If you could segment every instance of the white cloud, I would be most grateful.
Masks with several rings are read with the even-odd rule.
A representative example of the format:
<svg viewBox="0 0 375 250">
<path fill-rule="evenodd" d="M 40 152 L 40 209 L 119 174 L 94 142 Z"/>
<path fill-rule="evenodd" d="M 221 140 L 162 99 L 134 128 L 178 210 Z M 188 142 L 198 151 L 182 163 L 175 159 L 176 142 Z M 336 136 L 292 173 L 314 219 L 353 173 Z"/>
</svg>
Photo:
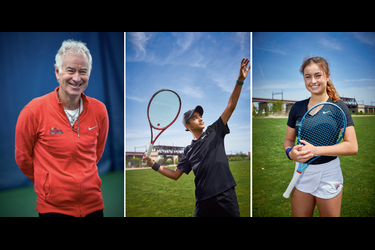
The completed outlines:
<svg viewBox="0 0 375 250">
<path fill-rule="evenodd" d="M 147 100 L 141 98 L 133 97 L 132 97 L 128 95 L 127 94 L 126 99 L 134 100 L 140 102 L 146 102 Z"/>
<path fill-rule="evenodd" d="M 204 63 L 204 58 L 201 54 L 197 53 L 192 59 L 189 63 L 189 66 L 194 67 L 199 67 L 206 68 L 206 63 Z"/>
<path fill-rule="evenodd" d="M 375 81 L 375 79 L 346 79 L 343 81 L 348 82 L 358 82 L 371 81 Z"/>
<path fill-rule="evenodd" d="M 278 50 L 261 48 L 257 47 L 253 48 L 255 49 L 262 50 L 274 53 L 286 55 L 286 53 L 282 51 Z"/>
<path fill-rule="evenodd" d="M 259 61 L 258 62 L 259 67 L 262 77 L 263 75 L 264 80 L 267 81 L 265 77 L 262 69 Z"/>
<path fill-rule="evenodd" d="M 149 57 L 147 60 L 147 56 L 151 56 L 147 54 L 146 48 L 148 41 L 151 37 L 152 35 L 151 33 L 139 32 L 130 32 L 126 34 L 129 38 L 129 41 L 133 44 L 135 52 L 135 55 L 131 55 L 133 56 L 127 60 L 132 61 L 140 61 L 149 60 Z"/>
<path fill-rule="evenodd" d="M 241 51 L 245 51 L 244 50 L 249 48 L 249 44 L 247 39 L 249 34 L 248 32 L 236 32 L 236 38 L 240 44 L 241 48 Z"/>
<path fill-rule="evenodd" d="M 300 81 L 301 82 L 289 82 L 277 80 L 269 80 L 273 82 L 274 83 L 270 83 L 263 81 L 258 81 L 253 83 L 253 89 L 262 90 L 260 89 L 277 90 L 281 90 L 294 89 L 305 88 L 305 86 L 304 82 Z"/>
<path fill-rule="evenodd" d="M 191 87 L 190 85 L 186 85 L 186 83 L 181 89 L 181 93 L 182 93 L 187 96 L 200 99 L 204 97 L 204 95 L 203 90 L 199 87 Z"/>
<path fill-rule="evenodd" d="M 201 37 L 201 33 L 195 32 L 177 32 L 172 34 L 176 39 L 168 54 L 165 59 L 158 62 L 163 65 L 168 64 L 184 64 L 193 67 L 201 67 L 205 68 L 206 67 L 205 63 L 202 63 L 203 57 L 196 49 L 194 45 L 199 39 Z M 183 54 L 183 59 L 182 57 Z"/>
<path fill-rule="evenodd" d="M 233 84 L 228 84 L 228 83 L 232 82 L 227 79 L 222 77 L 220 78 L 214 78 L 212 79 L 222 91 L 230 93 L 232 93 L 233 89 Z"/>
<path fill-rule="evenodd" d="M 176 43 L 182 50 L 182 52 L 186 51 L 200 36 L 200 33 L 194 32 L 185 32 L 181 33 L 173 33 L 174 36 L 178 38 L 177 39 Z"/>
<path fill-rule="evenodd" d="M 342 50 L 342 44 L 333 40 L 329 40 L 325 38 L 321 38 L 318 42 L 319 43 L 325 47 L 331 49 L 338 50 Z"/>
<path fill-rule="evenodd" d="M 375 45 L 375 33 L 373 32 L 352 32 L 353 36 L 361 42 L 367 44 L 371 45 Z"/>
</svg>

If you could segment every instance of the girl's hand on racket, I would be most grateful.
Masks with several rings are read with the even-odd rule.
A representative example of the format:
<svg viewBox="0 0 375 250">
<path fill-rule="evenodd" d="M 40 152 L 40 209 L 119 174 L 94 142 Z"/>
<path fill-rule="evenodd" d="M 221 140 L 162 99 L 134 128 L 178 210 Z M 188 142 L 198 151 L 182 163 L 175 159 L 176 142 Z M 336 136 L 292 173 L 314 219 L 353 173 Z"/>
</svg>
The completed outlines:
<svg viewBox="0 0 375 250">
<path fill-rule="evenodd" d="M 300 142 L 304 144 L 303 149 L 308 150 L 310 150 L 311 153 L 315 155 L 317 154 L 315 149 L 317 148 L 312 144 L 311 144 L 304 140 L 300 140 Z"/>
<path fill-rule="evenodd" d="M 142 157 L 142 162 L 145 163 L 147 159 L 147 165 L 148 167 L 152 167 L 153 166 L 155 162 L 150 158 L 152 157 L 146 157 L 147 152 L 145 152 L 143 158 Z"/>
<path fill-rule="evenodd" d="M 304 145 L 297 145 L 296 147 L 295 145 L 289 153 L 289 157 L 293 160 L 297 162 L 303 163 L 314 157 L 314 155 L 315 154 L 311 153 L 311 150 L 307 148 L 306 149 Z"/>
<path fill-rule="evenodd" d="M 239 72 L 238 81 L 242 81 L 243 82 L 247 76 L 250 68 L 251 68 L 251 64 L 247 69 L 247 64 L 248 64 L 250 60 L 247 58 L 243 58 L 241 62 L 240 70 Z"/>
</svg>

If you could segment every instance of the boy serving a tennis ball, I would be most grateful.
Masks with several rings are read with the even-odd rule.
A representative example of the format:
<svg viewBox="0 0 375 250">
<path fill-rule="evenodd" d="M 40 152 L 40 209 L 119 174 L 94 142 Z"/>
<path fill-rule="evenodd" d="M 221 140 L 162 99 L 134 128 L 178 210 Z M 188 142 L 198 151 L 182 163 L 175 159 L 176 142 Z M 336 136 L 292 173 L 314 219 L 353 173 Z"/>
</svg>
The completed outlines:
<svg viewBox="0 0 375 250">
<path fill-rule="evenodd" d="M 205 125 L 203 118 L 203 108 L 198 106 L 184 113 L 182 122 L 186 129 L 192 133 L 193 141 L 184 150 L 182 158 L 174 170 L 162 167 L 144 154 L 143 162 L 147 161 L 147 165 L 167 177 L 176 180 L 184 173 L 189 174 L 192 169 L 195 175 L 195 191 L 196 203 L 194 217 L 239 217 L 240 215 L 235 189 L 236 183 L 230 170 L 224 146 L 224 139 L 225 135 L 230 133 L 227 123 L 236 107 L 242 88 L 243 83 L 248 74 L 251 66 L 247 67 L 249 59 L 242 59 L 238 78 L 233 91 L 229 99 L 227 107 L 218 119 L 204 131 Z"/>
</svg>

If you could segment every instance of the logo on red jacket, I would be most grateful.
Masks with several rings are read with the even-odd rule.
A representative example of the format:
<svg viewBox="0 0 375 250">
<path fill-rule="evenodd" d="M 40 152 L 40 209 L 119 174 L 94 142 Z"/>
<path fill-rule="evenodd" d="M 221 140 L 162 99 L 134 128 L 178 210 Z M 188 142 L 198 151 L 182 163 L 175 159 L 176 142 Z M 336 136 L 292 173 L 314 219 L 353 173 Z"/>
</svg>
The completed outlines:
<svg viewBox="0 0 375 250">
<path fill-rule="evenodd" d="M 50 134 L 63 134 L 63 133 L 62 129 L 58 129 L 57 127 L 51 127 L 50 130 Z"/>
</svg>

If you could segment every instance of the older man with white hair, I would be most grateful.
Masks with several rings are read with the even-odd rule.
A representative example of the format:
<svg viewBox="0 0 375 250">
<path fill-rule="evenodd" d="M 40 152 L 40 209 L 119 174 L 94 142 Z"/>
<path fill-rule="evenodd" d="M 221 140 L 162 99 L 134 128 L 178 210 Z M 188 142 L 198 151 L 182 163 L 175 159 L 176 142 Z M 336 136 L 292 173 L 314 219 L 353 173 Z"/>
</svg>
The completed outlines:
<svg viewBox="0 0 375 250">
<path fill-rule="evenodd" d="M 103 153 L 108 133 L 109 122 L 106 108 L 103 103 L 82 93 L 87 88 L 92 66 L 92 57 L 85 43 L 72 40 L 68 40 L 63 42 L 61 47 L 56 55 L 55 74 L 60 85 L 52 92 L 34 99 L 26 105 L 20 113 L 16 126 L 15 145 L 15 159 L 21 171 L 33 181 L 35 190 L 37 194 L 37 210 L 40 217 L 63 217 L 67 216 L 82 217 L 103 217 L 104 208 L 101 188 L 101 180 L 98 174 L 97 164 Z"/>
</svg>

